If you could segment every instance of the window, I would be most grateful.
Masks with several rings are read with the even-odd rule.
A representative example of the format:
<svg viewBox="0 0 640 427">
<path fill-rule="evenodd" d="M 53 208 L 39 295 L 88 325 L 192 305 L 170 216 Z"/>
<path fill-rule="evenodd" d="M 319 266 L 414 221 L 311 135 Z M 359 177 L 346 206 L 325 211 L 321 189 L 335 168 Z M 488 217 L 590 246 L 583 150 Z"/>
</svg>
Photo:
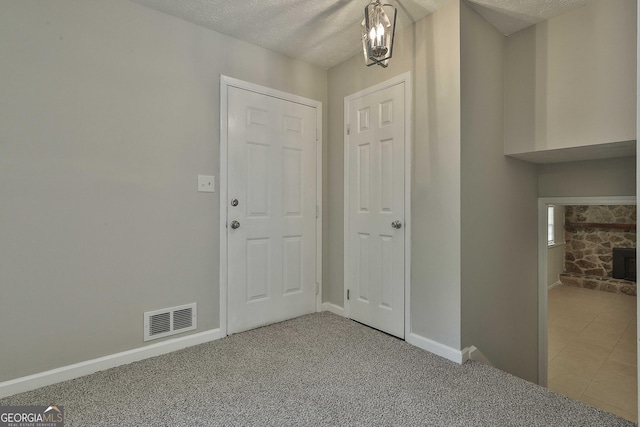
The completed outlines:
<svg viewBox="0 0 640 427">
<path fill-rule="evenodd" d="M 547 215 L 548 237 L 548 246 L 555 244 L 554 216 L 555 206 L 553 205 L 547 205 Z"/>
</svg>

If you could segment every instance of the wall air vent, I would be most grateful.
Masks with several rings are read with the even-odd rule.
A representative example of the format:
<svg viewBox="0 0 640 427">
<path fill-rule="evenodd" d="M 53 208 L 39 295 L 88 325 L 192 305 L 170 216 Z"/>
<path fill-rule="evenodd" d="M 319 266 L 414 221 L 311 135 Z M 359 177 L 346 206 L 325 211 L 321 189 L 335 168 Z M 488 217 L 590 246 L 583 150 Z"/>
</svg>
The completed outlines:
<svg viewBox="0 0 640 427">
<path fill-rule="evenodd" d="M 168 336 L 196 329 L 197 323 L 196 303 L 162 309 L 144 313 L 144 341 L 162 338 Z"/>
</svg>

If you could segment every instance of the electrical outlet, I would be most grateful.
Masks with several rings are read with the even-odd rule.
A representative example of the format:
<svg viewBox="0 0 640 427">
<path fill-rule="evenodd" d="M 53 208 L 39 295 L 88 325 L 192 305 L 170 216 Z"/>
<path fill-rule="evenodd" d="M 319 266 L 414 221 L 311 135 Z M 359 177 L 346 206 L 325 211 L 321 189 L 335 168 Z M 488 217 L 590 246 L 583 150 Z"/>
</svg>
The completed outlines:
<svg viewBox="0 0 640 427">
<path fill-rule="evenodd" d="M 215 178 L 214 176 L 202 175 L 198 175 L 198 192 L 215 192 Z"/>
</svg>

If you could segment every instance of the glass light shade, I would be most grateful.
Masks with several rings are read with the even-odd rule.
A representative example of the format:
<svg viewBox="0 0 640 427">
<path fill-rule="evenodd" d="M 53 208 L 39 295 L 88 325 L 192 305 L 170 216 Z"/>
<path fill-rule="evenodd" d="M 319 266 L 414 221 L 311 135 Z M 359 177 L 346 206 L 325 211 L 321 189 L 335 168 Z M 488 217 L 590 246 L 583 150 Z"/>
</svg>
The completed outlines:
<svg viewBox="0 0 640 427">
<path fill-rule="evenodd" d="M 369 66 L 376 64 L 387 68 L 389 60 L 392 56 L 395 30 L 396 16 L 396 8 L 389 4 L 383 4 L 378 0 L 374 0 L 365 7 L 365 17 L 361 24 L 363 51 L 366 65 Z"/>
</svg>

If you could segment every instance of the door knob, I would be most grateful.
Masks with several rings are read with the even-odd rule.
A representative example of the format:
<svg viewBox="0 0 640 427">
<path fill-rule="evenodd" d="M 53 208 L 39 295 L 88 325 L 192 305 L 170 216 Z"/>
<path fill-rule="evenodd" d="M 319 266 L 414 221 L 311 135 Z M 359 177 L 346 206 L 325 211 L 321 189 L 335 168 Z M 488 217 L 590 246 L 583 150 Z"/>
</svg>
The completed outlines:
<svg viewBox="0 0 640 427">
<path fill-rule="evenodd" d="M 391 223 L 391 226 L 396 229 L 400 229 L 402 227 L 402 223 L 398 220 L 396 220 Z"/>
<path fill-rule="evenodd" d="M 235 198 L 231 200 L 230 204 L 234 207 L 238 206 L 239 202 L 238 199 Z"/>
<path fill-rule="evenodd" d="M 234 220 L 233 220 L 230 225 L 232 229 L 236 229 L 240 227 L 240 223 L 238 221 Z"/>
</svg>

